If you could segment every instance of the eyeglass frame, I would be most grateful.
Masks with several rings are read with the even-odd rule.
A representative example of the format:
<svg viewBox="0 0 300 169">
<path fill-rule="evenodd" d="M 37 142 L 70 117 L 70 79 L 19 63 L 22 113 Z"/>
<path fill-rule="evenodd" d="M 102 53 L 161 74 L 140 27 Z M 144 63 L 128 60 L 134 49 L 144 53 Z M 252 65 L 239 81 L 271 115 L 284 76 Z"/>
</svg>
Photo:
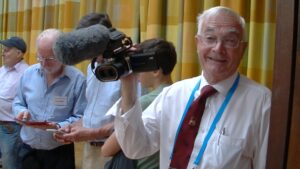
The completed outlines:
<svg viewBox="0 0 300 169">
<path fill-rule="evenodd" d="M 210 47 L 214 47 L 220 42 L 222 43 L 225 48 L 230 49 L 235 49 L 239 47 L 240 45 L 240 43 L 245 43 L 245 41 L 241 40 L 240 40 L 237 38 L 236 44 L 234 46 L 230 46 L 230 44 L 228 47 L 228 43 L 226 43 L 226 38 L 222 37 L 223 38 L 219 38 L 216 36 L 212 35 L 203 35 L 197 34 L 196 37 L 200 40 L 206 45 Z M 208 42 L 208 37 L 214 37 L 215 38 L 213 42 Z M 229 39 L 229 38 L 227 39 L 228 41 Z M 206 37 L 204 36 L 208 36 Z"/>
<path fill-rule="evenodd" d="M 41 57 L 42 56 L 37 56 L 37 61 L 41 62 L 50 61 L 57 61 L 57 59 L 53 56 L 45 58 Z"/>
</svg>

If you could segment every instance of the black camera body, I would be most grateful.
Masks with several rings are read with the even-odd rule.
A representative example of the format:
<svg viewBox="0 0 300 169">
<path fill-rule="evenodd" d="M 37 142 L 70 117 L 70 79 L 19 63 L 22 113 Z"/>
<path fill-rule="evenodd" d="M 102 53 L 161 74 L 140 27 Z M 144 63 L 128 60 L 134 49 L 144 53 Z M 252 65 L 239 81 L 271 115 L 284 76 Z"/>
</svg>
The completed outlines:
<svg viewBox="0 0 300 169">
<path fill-rule="evenodd" d="M 144 72 L 151 71 L 159 69 L 157 64 L 155 52 L 144 53 L 144 52 L 128 50 L 133 46 L 132 40 L 123 33 L 111 27 L 109 37 L 110 39 L 106 48 L 103 54 L 104 63 L 96 63 L 97 59 L 96 57 L 92 60 L 91 67 L 93 72 L 97 79 L 104 82 L 109 81 L 114 81 L 125 75 L 129 74 L 133 72 Z"/>
</svg>

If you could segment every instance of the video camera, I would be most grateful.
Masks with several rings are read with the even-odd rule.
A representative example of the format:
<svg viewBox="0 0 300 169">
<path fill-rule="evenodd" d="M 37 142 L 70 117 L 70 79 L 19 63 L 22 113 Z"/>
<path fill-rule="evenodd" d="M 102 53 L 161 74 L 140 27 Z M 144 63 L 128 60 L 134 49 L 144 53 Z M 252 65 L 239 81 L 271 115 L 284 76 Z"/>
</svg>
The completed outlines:
<svg viewBox="0 0 300 169">
<path fill-rule="evenodd" d="M 151 71 L 159 69 L 156 59 L 155 52 L 144 53 L 138 50 L 134 51 L 132 50 L 133 44 L 131 38 L 126 36 L 125 34 L 111 27 L 109 35 L 109 41 L 107 46 L 103 53 L 103 59 L 104 59 L 103 63 L 97 63 L 97 57 L 93 58 L 91 65 L 92 70 L 97 78 L 101 81 L 112 81 L 117 80 L 121 77 L 125 75 L 129 74 L 133 72 L 144 72 Z"/>
</svg>

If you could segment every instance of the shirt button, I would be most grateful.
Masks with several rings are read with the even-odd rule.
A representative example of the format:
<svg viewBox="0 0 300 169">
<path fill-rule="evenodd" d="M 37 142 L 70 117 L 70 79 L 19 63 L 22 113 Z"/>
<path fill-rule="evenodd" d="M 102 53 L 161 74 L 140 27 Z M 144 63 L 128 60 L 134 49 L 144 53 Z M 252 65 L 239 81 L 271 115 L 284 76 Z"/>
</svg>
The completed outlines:
<svg viewBox="0 0 300 169">
<path fill-rule="evenodd" d="M 210 103 L 208 103 L 207 105 L 206 103 L 206 108 L 209 108 L 210 107 Z"/>
</svg>

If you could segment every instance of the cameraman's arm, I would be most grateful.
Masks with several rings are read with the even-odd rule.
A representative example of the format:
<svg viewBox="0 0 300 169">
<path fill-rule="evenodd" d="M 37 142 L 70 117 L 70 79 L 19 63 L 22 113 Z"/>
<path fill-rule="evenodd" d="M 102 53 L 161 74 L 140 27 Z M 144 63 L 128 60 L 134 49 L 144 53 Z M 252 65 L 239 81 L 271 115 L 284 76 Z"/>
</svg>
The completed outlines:
<svg viewBox="0 0 300 169">
<path fill-rule="evenodd" d="M 125 77 L 121 78 L 122 85 L 121 86 L 121 93 L 122 97 L 121 102 L 121 108 L 123 113 L 128 111 L 135 103 L 137 99 L 137 76 L 134 74 L 130 74 Z"/>
<path fill-rule="evenodd" d="M 104 144 L 101 148 L 101 154 L 105 157 L 113 156 L 118 153 L 121 149 L 120 145 L 119 144 L 115 135 L 115 133 L 114 133 L 112 134 L 111 134 L 109 138 L 106 140 Z"/>
<path fill-rule="evenodd" d="M 142 118 L 142 109 L 140 104 L 137 98 L 137 76 L 131 74 L 122 78 L 122 83 L 121 90 L 122 97 L 120 101 L 116 102 L 114 106 L 110 109 L 108 113 L 115 114 L 115 119 L 114 123 L 116 140 L 115 140 L 119 145 L 127 157 L 135 159 L 139 159 L 144 157 L 149 154 L 144 149 L 148 144 L 147 138 L 148 140 L 147 132 L 144 125 Z M 108 153 L 105 155 L 109 155 Z M 104 149 L 103 152 L 104 155 Z"/>
</svg>

